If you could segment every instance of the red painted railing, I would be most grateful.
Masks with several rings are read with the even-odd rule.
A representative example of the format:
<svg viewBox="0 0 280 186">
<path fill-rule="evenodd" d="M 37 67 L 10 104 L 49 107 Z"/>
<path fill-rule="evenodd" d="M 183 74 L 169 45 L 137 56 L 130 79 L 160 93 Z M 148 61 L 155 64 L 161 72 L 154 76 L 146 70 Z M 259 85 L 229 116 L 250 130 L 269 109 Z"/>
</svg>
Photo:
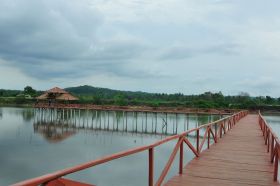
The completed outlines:
<svg viewBox="0 0 280 186">
<path fill-rule="evenodd" d="M 272 129 L 267 123 L 263 116 L 259 112 L 259 123 L 261 130 L 262 130 L 265 142 L 265 145 L 267 145 L 267 150 L 268 154 L 270 152 L 271 163 L 275 164 L 274 165 L 274 172 L 273 177 L 274 181 L 277 181 L 278 175 L 278 167 L 280 144 L 279 140 L 277 136 L 273 131 Z"/>
<path fill-rule="evenodd" d="M 124 157 L 144 151 L 148 151 L 149 164 L 148 171 L 148 185 L 150 186 L 154 185 L 158 186 L 162 184 L 173 162 L 178 151 L 180 151 L 179 156 L 179 174 L 183 174 L 183 170 L 184 144 L 186 144 L 196 157 L 199 157 L 205 143 L 207 140 L 207 148 L 210 148 L 211 142 L 210 138 L 213 137 L 214 144 L 218 142 L 218 139 L 222 138 L 225 133 L 229 130 L 243 117 L 249 112 L 245 111 L 242 111 L 233 115 L 201 126 L 197 128 L 186 131 L 180 134 L 168 137 L 162 140 L 156 142 L 152 144 L 131 149 L 114 154 L 103 157 L 99 159 L 82 164 L 77 166 L 62 170 L 52 173 L 28 180 L 15 184 L 15 186 L 33 186 L 42 184 L 46 185 L 50 185 L 50 183 L 61 178 L 66 175 L 80 171 L 101 164 L 120 158 Z M 168 160 L 157 181 L 154 184 L 154 150 L 156 147 L 168 142 L 172 140 L 178 140 Z M 188 139 L 189 133 L 196 133 L 196 147 L 194 147 Z M 201 141 L 200 140 L 200 132 L 205 132 Z"/>
</svg>

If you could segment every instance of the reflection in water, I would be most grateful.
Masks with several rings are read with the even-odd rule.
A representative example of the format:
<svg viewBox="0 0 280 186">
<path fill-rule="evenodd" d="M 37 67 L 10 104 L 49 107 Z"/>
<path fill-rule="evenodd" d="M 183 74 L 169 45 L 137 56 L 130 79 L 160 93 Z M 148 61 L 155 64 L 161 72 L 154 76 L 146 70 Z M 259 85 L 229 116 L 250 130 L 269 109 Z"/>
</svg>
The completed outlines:
<svg viewBox="0 0 280 186">
<path fill-rule="evenodd" d="M 2 119 L 3 115 L 3 111 L 1 107 L 0 109 L 0 119 Z"/>
<path fill-rule="evenodd" d="M 35 113 L 34 115 L 34 109 L 30 108 L 26 109 L 23 109 L 21 113 L 23 120 L 27 122 L 31 121 L 34 117 Z"/>
<path fill-rule="evenodd" d="M 67 126 L 65 127 L 62 125 L 56 125 L 49 123 L 43 123 L 39 124 L 34 124 L 34 132 L 37 133 L 41 134 L 48 142 L 50 142 L 54 143 L 59 142 L 75 134 L 76 133 L 75 129 L 71 128 Z"/>
<path fill-rule="evenodd" d="M 12 107 L 11 109 L 6 110 L 6 111 L 9 115 L 13 115 L 20 116 L 22 117 L 23 121 L 28 122 L 32 121 L 33 120 L 35 115 L 34 110 L 33 108 L 18 108 L 15 110 L 14 111 Z M 2 109 L 1 107 L 0 109 Z"/>
<path fill-rule="evenodd" d="M 197 127 L 202 124 L 205 124 L 218 119 L 222 116 L 187 114 L 181 114 L 137 112 L 113 111 L 80 110 L 78 109 L 36 109 L 35 112 L 34 128 L 35 132 L 43 134 L 44 137 L 50 141 L 56 142 L 65 139 L 70 136 L 75 134 L 75 131 L 83 129 L 84 130 L 97 130 L 134 133 L 165 135 L 173 135 Z"/>
</svg>

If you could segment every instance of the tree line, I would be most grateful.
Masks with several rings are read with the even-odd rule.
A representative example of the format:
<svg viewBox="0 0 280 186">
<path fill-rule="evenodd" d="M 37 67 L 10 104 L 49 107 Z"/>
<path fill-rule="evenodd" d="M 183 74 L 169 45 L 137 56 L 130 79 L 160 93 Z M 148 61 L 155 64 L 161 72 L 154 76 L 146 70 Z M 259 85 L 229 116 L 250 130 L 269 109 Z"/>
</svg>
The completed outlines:
<svg viewBox="0 0 280 186">
<path fill-rule="evenodd" d="M 257 109 L 261 107 L 280 107 L 280 98 L 275 98 L 268 96 L 262 96 L 254 97 L 245 92 L 242 92 L 235 96 L 227 95 L 223 95 L 222 92 L 207 92 L 197 95 L 185 95 L 181 93 L 170 94 L 160 93 L 152 93 L 115 90 L 104 88 L 99 88 L 85 85 L 85 86 L 74 87 L 66 88 L 65 90 L 80 98 L 76 103 L 87 103 L 101 105 L 119 105 L 123 106 L 132 105 L 139 106 L 146 105 L 144 106 L 163 107 L 167 106 L 170 107 L 177 107 L 210 108 L 228 108 L 251 109 Z M 36 102 L 36 97 L 44 92 L 33 89 L 31 86 L 27 86 L 22 90 L 10 90 L 0 89 L 0 103 L 5 104 L 27 104 Z"/>
</svg>

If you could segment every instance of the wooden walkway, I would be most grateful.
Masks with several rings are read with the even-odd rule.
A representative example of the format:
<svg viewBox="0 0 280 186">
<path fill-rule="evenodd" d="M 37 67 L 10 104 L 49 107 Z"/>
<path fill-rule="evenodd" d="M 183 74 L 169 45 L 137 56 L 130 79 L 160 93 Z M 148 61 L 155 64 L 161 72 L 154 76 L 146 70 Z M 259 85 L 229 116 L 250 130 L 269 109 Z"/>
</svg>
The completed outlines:
<svg viewBox="0 0 280 186">
<path fill-rule="evenodd" d="M 50 103 L 52 104 L 44 103 L 37 103 L 33 105 L 33 107 L 39 109 L 67 109 L 88 110 L 92 110 L 109 111 L 113 111 L 134 112 L 144 112 L 155 113 L 184 114 L 199 114 L 204 115 L 202 114 L 221 115 L 231 115 L 239 111 L 240 110 L 232 109 L 211 109 L 195 108 L 173 107 L 161 107 L 139 106 L 125 106 L 109 105 L 105 105 L 83 104 L 70 104 Z"/>
<path fill-rule="evenodd" d="M 265 146 L 264 139 L 258 123 L 258 115 L 248 115 L 237 123 L 232 130 L 229 131 L 218 143 L 211 146 L 211 148 L 202 152 L 199 158 L 195 158 L 191 162 L 187 164 L 182 175 L 173 176 L 165 185 L 168 186 L 190 186 L 197 185 L 201 186 L 205 185 L 209 186 L 211 185 L 215 186 L 226 185 L 230 186 L 237 185 L 257 185 L 264 186 L 279 185 L 279 183 L 273 181 L 273 164 L 270 163 L 270 156 L 267 152 L 267 146 Z"/>
</svg>

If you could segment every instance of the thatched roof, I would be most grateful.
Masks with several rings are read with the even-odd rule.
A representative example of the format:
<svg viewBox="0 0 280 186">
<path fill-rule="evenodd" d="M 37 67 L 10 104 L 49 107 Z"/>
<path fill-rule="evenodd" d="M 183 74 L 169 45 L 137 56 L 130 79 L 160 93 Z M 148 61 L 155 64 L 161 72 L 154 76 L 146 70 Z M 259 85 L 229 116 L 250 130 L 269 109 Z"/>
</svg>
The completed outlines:
<svg viewBox="0 0 280 186">
<path fill-rule="evenodd" d="M 71 94 L 64 90 L 60 88 L 56 87 L 55 87 L 51 89 L 46 91 L 46 92 L 41 95 L 37 97 L 37 99 L 42 100 L 50 99 L 61 100 L 66 100 L 71 101 L 78 100 L 78 98 L 74 96 L 71 95 Z"/>
<path fill-rule="evenodd" d="M 78 100 L 78 98 L 71 95 L 68 93 L 64 93 L 66 94 L 62 94 L 59 96 L 55 98 L 58 100 L 70 100 L 68 101 Z"/>
<path fill-rule="evenodd" d="M 48 99 L 48 93 L 45 93 L 41 95 L 36 98 L 40 100 Z"/>
<path fill-rule="evenodd" d="M 49 90 L 45 92 L 48 93 L 55 93 L 62 94 L 69 93 L 64 90 L 58 87 L 55 87 Z"/>
</svg>

